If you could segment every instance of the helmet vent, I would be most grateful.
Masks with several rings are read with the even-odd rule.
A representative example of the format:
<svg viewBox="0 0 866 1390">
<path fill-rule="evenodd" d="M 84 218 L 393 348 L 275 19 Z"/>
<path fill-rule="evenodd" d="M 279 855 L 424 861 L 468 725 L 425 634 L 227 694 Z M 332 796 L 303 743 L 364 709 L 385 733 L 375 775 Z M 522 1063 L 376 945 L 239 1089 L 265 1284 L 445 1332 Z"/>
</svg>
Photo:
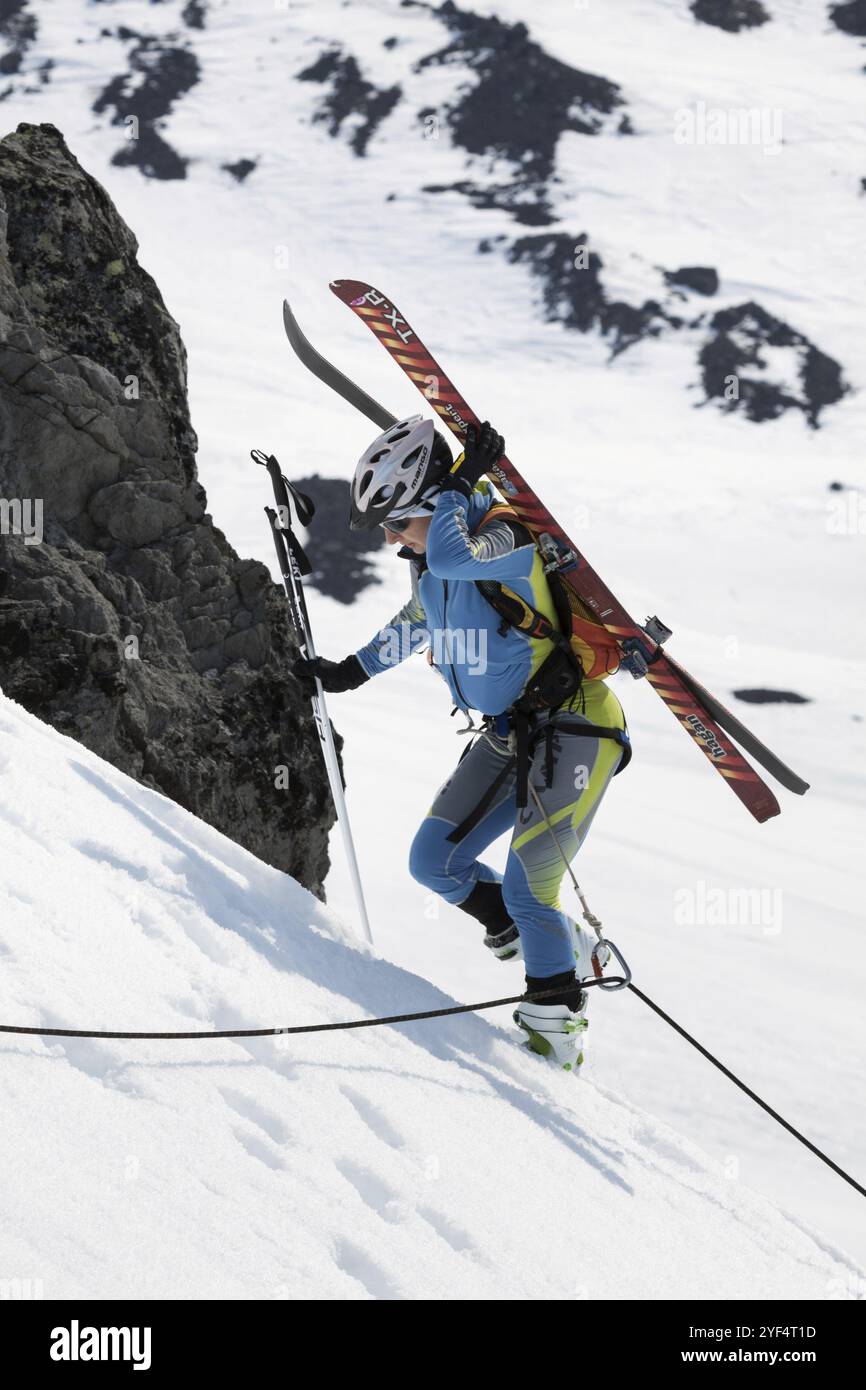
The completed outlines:
<svg viewBox="0 0 866 1390">
<path fill-rule="evenodd" d="M 422 452 L 422 446 L 420 446 L 407 455 L 400 466 L 401 472 L 411 470 L 416 464 Z"/>
</svg>

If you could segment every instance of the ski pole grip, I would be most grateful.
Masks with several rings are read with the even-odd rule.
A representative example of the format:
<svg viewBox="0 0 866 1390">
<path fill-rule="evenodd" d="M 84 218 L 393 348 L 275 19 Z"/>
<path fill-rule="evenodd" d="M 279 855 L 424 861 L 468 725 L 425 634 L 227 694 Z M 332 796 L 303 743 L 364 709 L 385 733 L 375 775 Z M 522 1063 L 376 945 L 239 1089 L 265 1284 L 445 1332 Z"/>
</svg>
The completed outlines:
<svg viewBox="0 0 866 1390">
<path fill-rule="evenodd" d="M 285 527 L 290 523 L 291 515 L 289 494 L 277 459 L 272 455 L 266 460 L 265 466 L 270 476 L 277 505 L 282 523 Z"/>
</svg>

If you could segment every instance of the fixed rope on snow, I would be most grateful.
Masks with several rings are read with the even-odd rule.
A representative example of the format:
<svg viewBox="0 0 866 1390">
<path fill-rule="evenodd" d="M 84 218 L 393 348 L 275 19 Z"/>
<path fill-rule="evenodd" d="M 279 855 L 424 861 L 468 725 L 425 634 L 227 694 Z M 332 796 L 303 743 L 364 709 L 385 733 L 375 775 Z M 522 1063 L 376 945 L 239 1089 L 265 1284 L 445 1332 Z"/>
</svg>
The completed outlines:
<svg viewBox="0 0 866 1390">
<path fill-rule="evenodd" d="M 480 1011 L 522 1002 L 542 999 L 557 991 L 548 990 L 471 1004 L 376 1018 L 331 1023 L 270 1028 L 221 1030 L 204 1032 L 135 1032 L 101 1031 L 10 1025 L 0 1025 L 0 1033 L 25 1035 L 106 1039 L 166 1040 L 237 1038 L 304 1034 L 391 1025 Z M 769 1115 L 861 1195 L 866 1197 L 866 1188 L 831 1159 L 760 1097 L 632 982 L 630 970 L 611 941 L 601 938 L 624 968 L 624 975 L 581 981 L 581 988 L 629 989 Z"/>
</svg>

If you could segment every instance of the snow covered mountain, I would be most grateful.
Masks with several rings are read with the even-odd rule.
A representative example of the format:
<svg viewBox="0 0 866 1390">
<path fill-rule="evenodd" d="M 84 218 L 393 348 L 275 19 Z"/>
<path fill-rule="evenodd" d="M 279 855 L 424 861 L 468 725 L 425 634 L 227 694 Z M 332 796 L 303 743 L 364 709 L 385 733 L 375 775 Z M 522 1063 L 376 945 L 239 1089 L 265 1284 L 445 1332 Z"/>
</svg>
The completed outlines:
<svg viewBox="0 0 866 1390">
<path fill-rule="evenodd" d="M 303 1037 L 181 1042 L 112 1042 L 6 1036 L 2 1043 L 3 1274 L 26 1280 L 46 1298 L 416 1299 L 849 1297 L 865 1275 L 849 1258 L 740 1183 L 701 1150 L 627 1100 L 576 1082 L 516 1048 L 496 1015 Z M 441 990 L 365 948 L 310 894 L 165 798 L 146 790 L 6 700 L 1 700 L 0 852 L 17 870 L 0 888 L 0 1011 L 4 1020 L 33 1024 L 178 1030 L 318 1023 L 448 1005 Z"/>
<path fill-rule="evenodd" d="M 717 5 L 676 0 L 527 4 L 276 3 L 30 3 L 7 6 L 0 107 L 7 123 L 53 121 L 129 222 L 187 345 L 199 471 L 216 520 L 241 554 L 273 563 L 250 446 L 276 452 L 290 476 L 347 477 L 372 430 L 300 369 L 285 345 L 279 306 L 287 294 L 314 343 L 396 413 L 420 400 L 326 286 L 336 276 L 368 277 L 398 302 L 476 406 L 504 433 L 511 456 L 636 617 L 655 612 L 674 629 L 673 653 L 725 700 L 738 691 L 782 691 L 803 699 L 736 708 L 813 786 L 767 826 L 752 825 L 645 686 L 616 678 L 637 752 L 603 807 L 577 867 L 582 883 L 645 990 L 861 1181 L 866 1162 L 862 825 L 866 754 L 859 632 L 866 514 L 863 460 L 863 149 L 858 137 L 865 87 L 862 6 L 795 0 Z M 566 1195 L 597 1213 L 598 1258 L 574 1277 L 588 1298 L 625 1295 L 612 1273 L 620 1256 L 639 1296 L 727 1296 L 708 1277 L 713 1258 L 730 1295 L 864 1296 L 850 1265 L 793 1263 L 792 1225 L 778 1216 L 766 1259 L 725 1257 L 766 1223 L 756 1189 L 863 1261 L 866 1250 L 858 1198 L 632 999 L 594 1001 L 589 1060 L 579 1095 L 565 1095 L 482 1018 L 439 1032 L 360 1034 L 375 1083 L 357 1074 L 358 1036 L 284 1052 L 226 1047 L 257 1075 L 240 1140 L 284 1161 L 331 1208 L 338 1163 L 354 1165 L 355 1187 L 339 1189 L 365 1227 L 341 1265 L 309 1239 L 309 1283 L 336 1296 L 410 1290 L 398 1247 L 418 1197 L 400 1162 L 441 1154 L 419 1116 L 433 1113 L 454 1144 L 477 1097 L 514 1087 L 460 1173 L 472 1196 L 423 1197 L 434 1229 L 449 1211 L 461 1228 L 427 1269 L 478 1292 L 474 1250 L 529 1249 L 535 1160 L 521 1168 L 521 1208 L 504 1222 L 485 1177 L 490 1135 L 509 1124 L 508 1157 L 537 1151 Z M 165 956 L 126 924 L 107 958 L 103 1018 L 162 1019 L 173 993 L 179 1018 L 284 1018 L 284 952 L 305 965 L 290 994 L 292 1021 L 440 998 L 483 998 L 519 989 L 519 974 L 490 960 L 460 914 L 423 895 L 404 867 L 414 828 L 459 752 L 441 687 L 420 661 L 330 704 L 342 735 L 350 804 L 381 965 L 297 924 L 340 936 L 331 914 L 235 848 L 103 768 L 98 775 L 210 856 L 180 891 L 175 991 L 166 986 Z M 152 1044 L 143 1082 L 127 1049 L 84 1049 L 69 1115 L 103 1070 L 162 1106 L 163 1132 L 181 1144 L 181 1103 L 207 1146 L 207 1106 L 217 1107 L 223 1174 L 195 1196 L 204 1218 L 224 1219 L 237 1140 L 210 1083 L 181 1075 Z M 310 594 L 319 650 L 338 658 L 364 643 L 404 601 L 406 574 L 393 556 L 375 552 L 351 602 Z M 63 968 L 64 926 L 55 901 L 53 924 L 9 1008 L 87 1019 L 98 961 Z M 627 1154 L 666 1213 L 617 1248 L 601 1214 L 621 1198 L 611 1152 Z M 109 851 L 132 870 L 89 855 L 87 871 L 140 904 L 148 855 L 134 808 Z M 336 836 L 327 888 L 331 910 L 349 923 L 353 901 Z M 143 1239 L 169 1185 L 158 1160 L 139 1188 Z M 295 1121 L 281 1091 L 298 1055 L 316 1076 Z M 246 1215 L 282 1171 L 260 1155 L 249 1169 Z M 701 1188 L 729 1173 L 687 1225 L 683 1180 Z M 10 812 L 35 827 L 33 855 L 46 819 L 38 801 L 17 799 Z M 311 1180 L 298 1139 L 322 1144 L 328 1180 Z M 131 1154 L 146 1154 L 142 1115 L 127 1107 Z M 95 1184 L 107 1161 L 90 1135 L 82 1159 Z M 71 1253 L 59 1286 L 81 1290 L 86 1272 Z M 685 1145 L 695 1166 L 683 1177 L 672 1154 Z M 6 892 L 32 893 L 21 864 Z M 273 1288 L 292 1278 L 273 1253 Z M 194 1246 L 203 1268 L 210 1236 L 199 1229 Z M 9 730 L 35 726 L 6 706 Z M 357 1105 L 339 1098 L 348 1068 Z M 501 1279 L 517 1266 L 494 1251 Z"/>
</svg>

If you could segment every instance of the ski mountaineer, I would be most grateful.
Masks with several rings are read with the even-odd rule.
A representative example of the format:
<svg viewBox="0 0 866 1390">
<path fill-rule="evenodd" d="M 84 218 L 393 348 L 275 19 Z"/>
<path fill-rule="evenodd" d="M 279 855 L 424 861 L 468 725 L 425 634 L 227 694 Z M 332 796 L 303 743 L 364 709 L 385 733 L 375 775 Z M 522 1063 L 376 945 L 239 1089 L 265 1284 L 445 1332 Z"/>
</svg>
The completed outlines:
<svg viewBox="0 0 866 1390">
<path fill-rule="evenodd" d="M 328 693 L 353 690 L 429 643 L 428 658 L 447 682 L 456 709 L 481 713 L 479 731 L 438 793 L 412 844 L 409 868 L 414 878 L 478 921 L 485 929 L 484 942 L 500 960 L 524 957 L 527 993 L 552 990 L 541 1002 L 522 1001 L 514 1015 L 531 1049 L 576 1072 L 582 1063 L 587 995 L 579 981 L 600 974 L 608 956 L 560 907 L 559 890 L 566 867 L 580 847 L 610 781 L 631 756 L 621 704 L 602 679 L 587 680 L 560 625 L 541 556 L 530 533 L 482 479 L 504 452 L 503 440 L 488 423 L 467 428 L 464 451 L 455 462 L 446 441 L 430 421 L 417 414 L 396 422 L 370 445 L 358 463 L 351 488 L 350 528 L 367 530 L 379 525 L 411 567 L 411 599 L 374 639 L 341 661 L 296 659 L 292 670 L 309 692 L 314 669 Z M 507 831 L 512 836 L 503 877 L 479 860 L 484 850 Z M 514 624 L 517 613 L 534 615 L 534 636 Z"/>
</svg>

